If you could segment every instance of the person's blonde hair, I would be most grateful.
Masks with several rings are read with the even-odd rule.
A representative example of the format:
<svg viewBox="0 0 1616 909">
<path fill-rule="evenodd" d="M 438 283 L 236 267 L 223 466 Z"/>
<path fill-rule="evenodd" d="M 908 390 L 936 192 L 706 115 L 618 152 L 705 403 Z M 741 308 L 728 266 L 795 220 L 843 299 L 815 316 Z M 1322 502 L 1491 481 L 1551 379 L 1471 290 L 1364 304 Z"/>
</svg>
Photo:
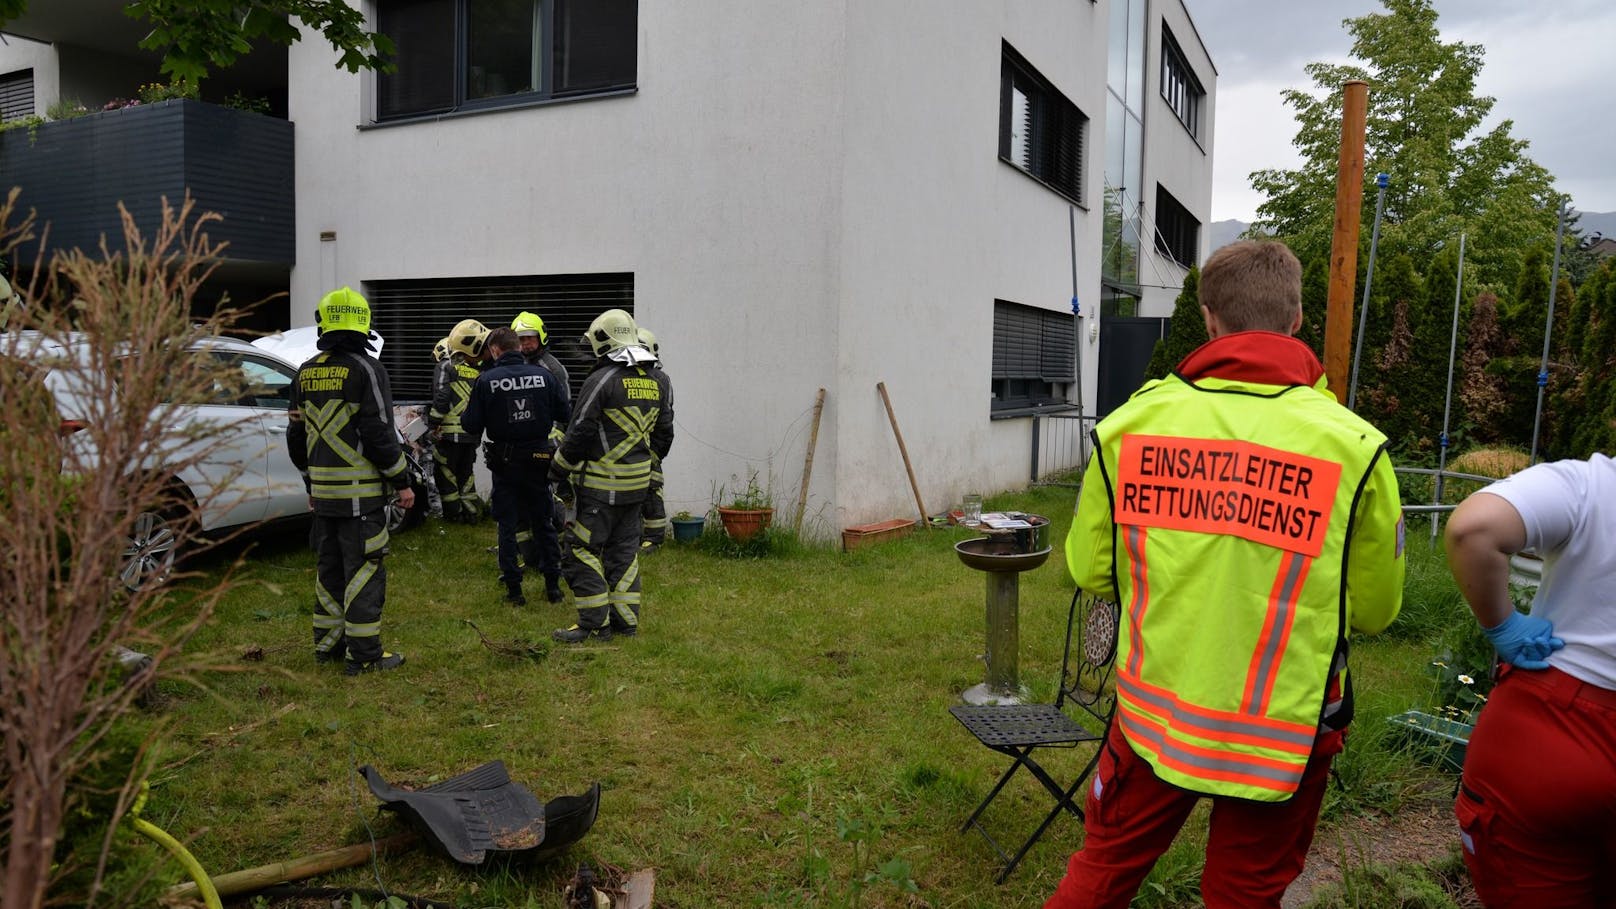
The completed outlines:
<svg viewBox="0 0 1616 909">
<path fill-rule="evenodd" d="M 1236 241 L 1216 250 L 1202 267 L 1199 286 L 1199 302 L 1217 317 L 1224 330 L 1230 332 L 1261 330 L 1289 334 L 1301 305 L 1301 264 L 1290 249 L 1277 240 Z"/>
</svg>

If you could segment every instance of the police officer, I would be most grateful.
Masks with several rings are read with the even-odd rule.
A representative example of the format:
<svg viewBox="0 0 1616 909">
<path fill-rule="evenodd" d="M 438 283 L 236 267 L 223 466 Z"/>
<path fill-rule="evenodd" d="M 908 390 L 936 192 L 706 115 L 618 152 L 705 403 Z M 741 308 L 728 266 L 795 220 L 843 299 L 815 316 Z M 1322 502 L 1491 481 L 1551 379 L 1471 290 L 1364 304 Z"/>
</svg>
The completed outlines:
<svg viewBox="0 0 1616 909">
<path fill-rule="evenodd" d="M 655 359 L 639 344 L 638 329 L 630 314 L 615 308 L 595 318 L 584 338 L 597 359 L 582 387 L 569 428 L 551 466 L 551 477 L 575 491 L 576 515 L 562 537 L 564 569 L 578 609 L 578 623 L 553 633 L 554 640 L 578 644 L 590 638 L 609 639 L 614 633 L 632 635 L 638 632 L 641 585 L 638 566 L 642 503 L 647 494 L 654 459 L 665 457 L 673 441 L 673 414 L 665 387 L 645 367 Z"/>
<path fill-rule="evenodd" d="M 474 471 L 477 436 L 466 432 L 462 424 L 462 417 L 471 393 L 472 384 L 480 373 L 479 365 L 484 358 L 488 330 L 482 323 L 472 319 L 465 319 L 455 325 L 447 338 L 448 356 L 439 362 L 434 373 L 432 403 L 428 413 L 428 424 L 434 444 L 436 484 L 441 498 L 444 517 L 451 521 L 474 523 L 478 517 Z"/>
<path fill-rule="evenodd" d="M 313 630 L 317 663 L 344 662 L 347 675 L 396 668 L 404 663 L 404 655 L 384 651 L 380 642 L 380 620 L 387 588 L 383 559 L 388 553 L 387 507 L 391 486 L 403 508 L 413 507 L 414 499 L 397 430 L 393 424 L 390 385 L 386 369 L 367 354 L 370 322 L 369 304 L 360 294 L 344 286 L 325 295 L 316 308 L 319 353 L 301 366 L 291 392 L 287 437 L 290 458 L 303 474 L 314 514 L 311 541 L 317 557 Z"/>
<path fill-rule="evenodd" d="M 642 507 L 642 522 L 641 551 L 646 552 L 654 550 L 665 541 L 668 525 L 664 494 L 664 478 L 660 457 L 653 460 L 650 485 Z M 657 361 L 645 365 L 647 372 L 661 384 L 665 392 L 664 406 L 671 411 L 673 404 L 673 395 L 671 383 L 661 363 L 659 345 L 654 333 L 641 325 L 638 332 L 640 345 L 651 353 Z"/>
<path fill-rule="evenodd" d="M 515 332 L 505 327 L 491 331 L 487 344 L 495 365 L 476 380 L 461 422 L 473 440 L 486 432 L 489 440 L 483 452 L 493 478 L 492 509 L 497 522 L 498 558 L 507 601 L 516 607 L 526 604 L 522 589 L 523 570 L 518 563 L 516 535 L 519 526 L 549 526 L 551 497 L 547 481 L 553 450 L 549 432 L 555 423 L 568 420 L 570 407 L 557 378 L 543 367 L 528 365 L 519 351 Z M 555 561 L 539 562 L 552 601 L 560 600 L 560 566 Z"/>
</svg>

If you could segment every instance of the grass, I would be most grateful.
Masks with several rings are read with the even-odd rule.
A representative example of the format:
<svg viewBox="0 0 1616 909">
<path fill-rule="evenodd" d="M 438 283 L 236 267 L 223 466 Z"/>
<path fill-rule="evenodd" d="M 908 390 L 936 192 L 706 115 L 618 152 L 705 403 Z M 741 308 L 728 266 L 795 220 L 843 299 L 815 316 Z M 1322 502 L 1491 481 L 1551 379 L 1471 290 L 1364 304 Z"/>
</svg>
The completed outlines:
<svg viewBox="0 0 1616 909">
<path fill-rule="evenodd" d="M 776 533 L 757 547 L 736 547 L 711 534 L 696 545 L 669 545 L 642 560 L 646 601 L 639 638 L 571 648 L 547 642 L 551 629 L 571 624 L 574 612 L 532 596 L 525 610 L 503 605 L 490 545 L 494 527 L 429 524 L 394 540 L 382 639 L 409 659 L 399 671 L 352 679 L 313 663 L 309 623 L 313 562 L 296 532 L 259 540 L 238 571 L 239 587 L 193 644 L 230 668 L 194 684 L 163 681 L 161 710 L 134 718 L 134 729 L 157 730 L 148 818 L 185 839 L 213 875 L 388 836 L 399 824 L 377 806 L 353 768 L 372 763 L 393 783 L 428 784 L 497 757 L 542 800 L 603 784 L 601 815 L 593 830 L 564 857 L 546 864 L 463 868 L 422 848 L 310 883 L 394 890 L 474 907 L 555 907 L 579 861 L 656 870 L 658 906 L 1040 906 L 1054 888 L 1082 834 L 1073 818 L 1059 819 L 1004 886 L 993 885 L 994 856 L 982 839 L 958 827 L 1006 764 L 974 742 L 946 712 L 965 688 L 983 680 L 984 583 L 950 551 L 966 530 L 932 530 L 846 554 Z M 1390 811 L 1435 774 L 1367 731 L 1429 694 L 1429 620 L 1419 633 L 1366 640 L 1354 652 L 1361 712 L 1328 813 Z M 1021 675 L 1036 694 L 1049 692 L 1059 668 L 1070 582 L 1058 546 L 1047 565 L 1020 577 Z M 1147 883 L 1138 906 L 1192 905 L 1204 833 L 1193 822 Z M 985 821 L 1004 839 L 1018 841 L 1042 819 L 1048 796 L 1023 774 L 992 806 Z M 1045 488 L 991 499 L 985 507 L 1048 514 L 1052 541 L 1065 539 L 1073 491 Z M 1054 772 L 1074 772 L 1084 753 L 1054 758 Z M 486 647 L 468 619 L 506 652 Z M 199 567 L 221 572 L 222 555 Z"/>
</svg>

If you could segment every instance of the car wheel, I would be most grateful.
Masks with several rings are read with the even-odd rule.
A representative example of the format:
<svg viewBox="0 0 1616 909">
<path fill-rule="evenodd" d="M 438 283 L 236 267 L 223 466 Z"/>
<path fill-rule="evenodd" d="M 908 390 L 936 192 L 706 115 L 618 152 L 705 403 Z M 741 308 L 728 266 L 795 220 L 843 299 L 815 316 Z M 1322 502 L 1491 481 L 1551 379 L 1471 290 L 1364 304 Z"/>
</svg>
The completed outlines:
<svg viewBox="0 0 1616 909">
<path fill-rule="evenodd" d="M 411 487 L 415 495 L 413 506 L 407 509 L 403 507 L 397 498 L 391 499 L 388 506 L 388 529 L 390 534 L 398 534 L 416 527 L 424 521 L 430 506 L 428 491 L 425 486 L 417 484 Z"/>
<path fill-rule="evenodd" d="M 181 535 L 181 516 L 176 512 L 142 511 L 135 517 L 130 537 L 126 541 L 120 578 L 127 590 L 138 591 L 161 585 L 170 577 L 178 561 Z"/>
</svg>

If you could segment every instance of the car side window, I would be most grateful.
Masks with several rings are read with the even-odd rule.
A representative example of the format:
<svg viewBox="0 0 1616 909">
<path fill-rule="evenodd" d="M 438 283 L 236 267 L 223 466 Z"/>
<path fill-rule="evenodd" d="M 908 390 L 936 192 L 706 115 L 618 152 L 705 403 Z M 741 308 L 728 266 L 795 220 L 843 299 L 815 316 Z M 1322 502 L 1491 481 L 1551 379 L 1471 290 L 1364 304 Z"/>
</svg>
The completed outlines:
<svg viewBox="0 0 1616 909">
<path fill-rule="evenodd" d="M 296 375 L 281 364 L 250 356 L 243 356 L 236 362 L 243 373 L 241 405 L 280 410 L 290 409 L 290 391 Z"/>
</svg>

